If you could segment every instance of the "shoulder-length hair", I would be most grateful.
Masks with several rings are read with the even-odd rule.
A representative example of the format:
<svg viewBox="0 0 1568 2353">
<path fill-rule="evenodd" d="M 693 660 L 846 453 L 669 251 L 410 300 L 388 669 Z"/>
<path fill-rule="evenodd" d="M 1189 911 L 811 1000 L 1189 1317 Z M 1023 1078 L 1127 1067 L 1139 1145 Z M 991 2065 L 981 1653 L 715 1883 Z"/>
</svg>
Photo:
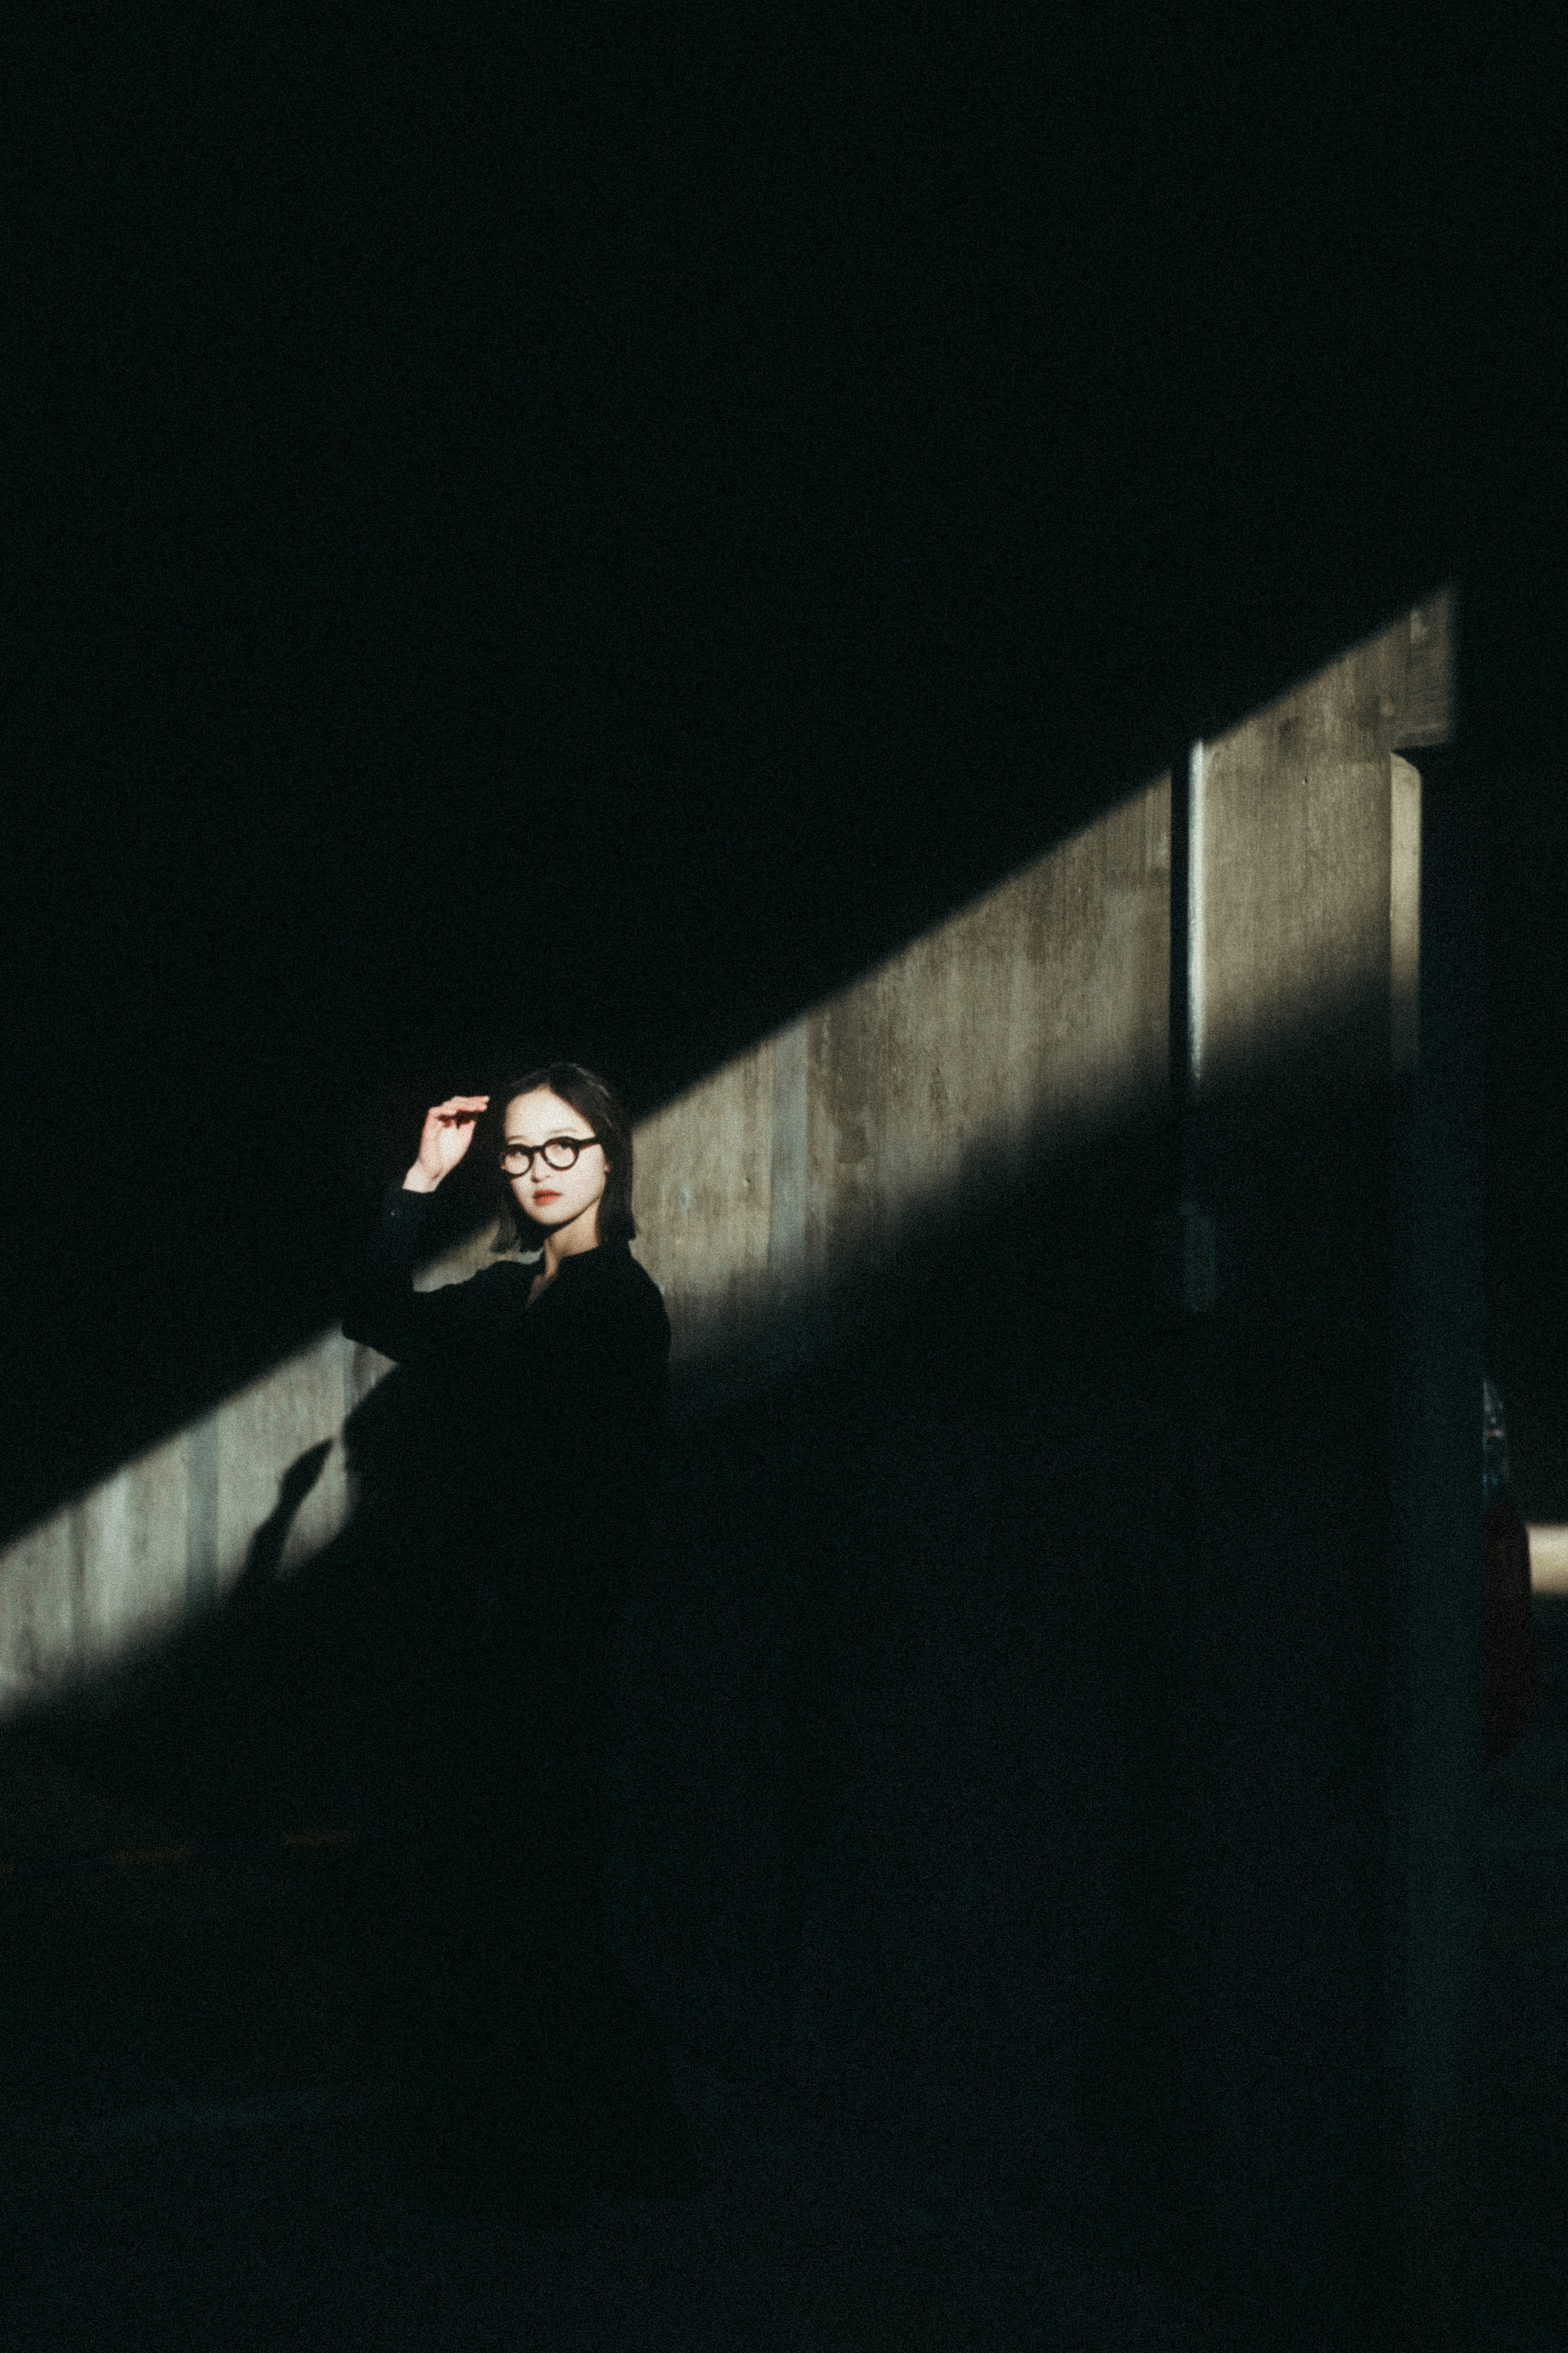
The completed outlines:
<svg viewBox="0 0 1568 2353">
<path fill-rule="evenodd" d="M 600 1245 L 636 1239 L 637 1229 L 632 1209 L 634 1152 L 631 1123 L 617 1096 L 601 1077 L 575 1062 L 556 1062 L 533 1071 L 492 1092 L 492 1101 L 502 1123 L 510 1102 L 524 1094 L 547 1090 L 572 1106 L 587 1123 L 604 1147 L 607 1174 L 597 1213 Z M 542 1243 L 525 1212 L 521 1214 L 500 1164 L 500 1141 L 498 1137 L 495 1166 L 499 1223 L 490 1250 L 498 1253 L 520 1245 L 526 1250 Z"/>
</svg>

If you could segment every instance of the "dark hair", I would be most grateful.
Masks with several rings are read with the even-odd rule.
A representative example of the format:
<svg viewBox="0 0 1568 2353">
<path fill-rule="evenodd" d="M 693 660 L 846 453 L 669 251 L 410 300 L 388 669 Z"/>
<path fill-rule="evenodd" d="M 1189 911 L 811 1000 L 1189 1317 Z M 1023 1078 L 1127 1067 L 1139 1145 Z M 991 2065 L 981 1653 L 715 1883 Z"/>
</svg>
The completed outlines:
<svg viewBox="0 0 1568 2353">
<path fill-rule="evenodd" d="M 631 1123 L 622 1104 L 605 1081 L 584 1066 L 560 1061 L 533 1071 L 492 1091 L 492 1103 L 503 1120 L 510 1103 L 522 1094 L 547 1090 L 566 1103 L 586 1121 L 604 1147 L 607 1175 L 597 1214 L 600 1244 L 635 1240 L 637 1229 L 632 1211 L 634 1154 Z M 517 1203 L 497 1162 L 499 1221 L 491 1252 L 504 1251 L 519 1243 L 530 1247 L 531 1222 L 518 1214 Z"/>
</svg>

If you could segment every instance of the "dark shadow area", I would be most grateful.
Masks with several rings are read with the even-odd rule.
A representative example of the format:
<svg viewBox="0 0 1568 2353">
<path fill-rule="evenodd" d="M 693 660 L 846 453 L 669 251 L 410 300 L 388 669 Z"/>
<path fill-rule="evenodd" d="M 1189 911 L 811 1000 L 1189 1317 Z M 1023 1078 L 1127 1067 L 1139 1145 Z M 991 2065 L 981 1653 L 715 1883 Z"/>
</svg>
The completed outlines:
<svg viewBox="0 0 1568 2353">
<path fill-rule="evenodd" d="M 1507 1401 L 1510 1490 L 1530 1524 L 1568 1523 L 1568 1388 L 1562 1335 L 1568 1325 L 1568 1163 L 1563 1147 L 1568 1130 L 1568 824 L 1560 715 L 1542 639 L 1554 609 L 1538 571 L 1528 571 L 1508 679 L 1510 712 L 1490 776 L 1491 831 L 1487 871 L 1487 1030 L 1485 1275 L 1488 1369 Z M 1510 1754 L 1488 1767 L 1484 1821 L 1485 1908 L 1482 1998 L 1483 2235 L 1495 2311 L 1524 2332 L 1560 2330 L 1568 2301 L 1568 2228 L 1560 2190 L 1561 2152 L 1568 2141 L 1568 1595 L 1537 1590 L 1531 1604 L 1539 1678 L 1535 1716 Z"/>
<path fill-rule="evenodd" d="M 1568 1524 L 1568 1377 L 1562 1337 L 1568 1327 L 1568 1189 L 1563 1146 L 1568 1132 L 1568 1052 L 1564 1051 L 1564 973 L 1568 966 L 1568 776 L 1554 746 L 1536 746 L 1500 762 L 1493 785 L 1493 841 L 1486 877 L 1489 940 L 1486 1266 L 1489 1364 L 1509 1406 L 1513 1483 L 1527 1521 Z"/>
<path fill-rule="evenodd" d="M 1123 1522 L 1142 1482 L 1132 1460 L 1168 1443 L 1146 1349 L 1174 1346 L 1174 1276 L 1161 1258 L 1156 1216 L 1168 1192 L 1167 1137 L 1147 1127 L 986 1200 L 1012 1239 L 1002 1258 L 939 1226 L 912 1232 L 900 1256 L 828 1302 L 804 1344 L 750 1367 L 734 1409 L 678 1413 L 655 1541 L 621 1625 L 606 1799 L 616 1945 L 667 2031 L 785 2098 L 798 2098 L 803 2065 L 832 2110 L 837 2059 L 791 2053 L 792 2011 L 817 1872 L 835 1849 L 853 1879 L 879 1774 L 895 1757 L 906 1831 L 938 1789 L 958 1804 L 975 1759 L 953 1720 L 933 1721 L 913 1752 L 895 1723 L 873 1729 L 882 1702 L 902 1708 L 892 1656 L 961 1643 L 982 1676 L 994 1645 L 1016 1646 L 1002 1718 L 981 1739 L 998 1768 L 986 1886 L 1031 1825 L 1043 1842 L 1021 1902 L 1051 1948 L 1051 2011 L 1033 2038 L 1054 2101 L 1077 2101 L 1083 2062 L 1051 2051 L 1081 2006 L 1117 1915 L 1110 1882 L 1127 1846 L 1124 1740 L 1150 1717 L 1133 1683 L 1156 1672 L 1145 1617 L 1125 1587 Z M 485 1624 L 429 1515 L 446 1483 L 411 1383 L 394 1370 L 351 1416 L 346 1433 L 358 1504 L 342 1536 L 285 1581 L 274 1576 L 290 1520 L 319 1467 L 316 1449 L 292 1466 L 227 1604 L 153 1659 L 0 1740 L 0 1759 L 29 1750 L 194 1839 L 219 1842 L 339 1821 L 384 1829 L 363 1998 L 407 2011 L 456 1913 L 482 1901 L 486 1860 L 457 1736 Z M 910 1919 L 908 2008 L 847 2105 L 873 2127 L 944 1974 L 964 1963 Z M 1026 2102 L 984 2154 L 985 2127 L 959 2158 L 1025 2200 L 1037 2162 Z M 1003 1943 L 985 1963 L 977 2007 L 1038 2001 L 1029 1962 Z M 942 2115 L 966 2063 L 956 2051 L 922 2127 L 930 2164 L 943 2169 Z M 867 1736 L 891 1746 L 865 1788 Z M 954 1889 L 944 1919 L 957 1930 L 969 1899 Z M 874 1969 L 864 1989 L 874 2009 L 887 1999 Z M 1156 1427 L 1126 1427 L 1131 1398 Z M 114 1972 L 103 1970 L 95 1999 L 111 2004 Z"/>
<path fill-rule="evenodd" d="M 1253 2340 L 1314 2343 L 1335 2314 L 1378 2298 L 1372 1948 L 1382 1910 L 1382 1779 L 1385 1455 L 1364 1403 L 1386 1377 L 1386 1103 L 1343 1082 L 1353 1028 L 1278 1060 L 1215 1109 L 1208 1152 L 1226 1245 L 1219 1314 L 1204 1329 L 1182 1316 L 1177 1136 L 1160 1119 L 1137 1120 L 1039 1159 L 1011 1184 L 977 1176 L 964 1219 L 928 1217 L 890 1256 L 816 1301 L 801 1334 L 738 1335 L 727 1407 L 708 1377 L 677 1409 L 655 1537 L 620 1621 L 605 1765 L 604 1940 L 581 1966 L 592 2009 L 661 2078 L 660 2049 L 695 2052 L 721 2074 L 827 2120 L 1112 2263 L 1149 2266 L 1199 2300 L 1213 2292 L 1227 2227 L 1277 2240 L 1280 2299 L 1249 2306 Z M 253 1581 L 110 1720 L 29 1734 L 164 1814 L 222 1832 L 351 1811 L 421 1827 L 418 1886 L 395 1843 L 365 1876 L 353 1997 L 384 2021 L 363 2042 L 471 2065 L 482 2044 L 462 2021 L 462 1924 L 490 1902 L 454 1733 L 483 1630 L 446 1577 L 423 1499 L 440 1491 L 396 1372 L 351 1418 L 358 1509 L 341 1539 L 281 1587 L 259 1580 L 310 1469 L 302 1460 L 252 1550 Z M 1316 2315 L 1301 2312 L 1300 2247 L 1337 2233 L 1342 2259 Z M 1216 1978 L 1214 1956 L 1251 1951 L 1251 1983 Z M 1335 2152 L 1320 2179 L 1294 2155 L 1299 2100 L 1305 2147 Z M 568 2098 L 595 2097 L 587 2063 L 565 2068 Z M 438 2031 L 420 2004 L 446 1987 Z"/>
<path fill-rule="evenodd" d="M 1557 349 L 1560 74 L 1497 25 L 1467 49 L 1405 20 L 1134 42 L 1102 22 L 843 9 L 812 26 L 736 10 L 678 34 L 529 18 L 521 49 L 387 11 L 293 46 L 261 11 L 178 39 L 34 15 L 24 65 L 16 330 L 33 371 L 17 396 L 0 944 L 7 1098 L 27 1127 L 3 1155 L 6 1541 L 337 1321 L 342 1269 L 434 1100 L 565 1051 L 604 1069 L 643 1117 L 1433 589 L 1462 584 L 1460 735 L 1474 771 L 1560 747 L 1565 583 Z M 1012 2246 L 1060 2231 L 1222 2292 L 1250 2280 L 1246 2347 L 1392 2335 L 1374 2254 L 1388 1592 L 1388 1105 L 1341 1083 L 1330 1041 L 1257 1069 L 1186 1134 L 1130 1122 L 933 1221 L 679 1398 L 657 1534 L 621 1620 L 602 1795 L 604 1921 L 574 1916 L 585 2002 L 542 1994 L 531 2048 L 576 2051 L 564 2094 L 642 2050 L 649 2114 L 678 2049 L 994 2197 Z M 353 1419 L 359 1504 L 331 1547 L 278 1576 L 314 1465 L 290 1467 L 231 1603 L 65 1707 L 0 1732 L 0 1813 L 50 1850 L 158 1851 L 202 1836 L 234 1857 L 0 1887 L 13 2177 L 28 2224 L 3 2237 L 27 2353 L 68 2306 L 81 2341 L 364 2343 L 391 2317 L 443 2348 L 521 2336 L 510 2299 L 554 2258 L 459 2231 L 437 2261 L 362 2144 L 302 2168 L 214 2158 L 37 2160 L 60 2110 L 419 2077 L 479 2050 L 473 1939 L 499 1891 L 454 1740 L 484 1623 L 421 1514 L 428 1438 L 395 1376 Z M 557 2334 L 742 2353 L 966 2353 L 1037 2339 L 1050 2284 L 957 2312 L 915 2229 L 843 2256 L 778 2316 L 765 2285 L 737 2326 L 703 2242 L 651 2325 L 613 2256 L 559 2289 Z M 1560 2112 L 1561 1948 L 1532 1927 L 1483 2241 L 1501 2305 L 1558 2325 L 1545 2167 Z M 1545 1102 L 1500 1214 L 1503 1362 L 1522 1479 L 1557 1494 L 1555 1340 L 1527 1298 L 1560 1288 Z M 1215 1312 L 1183 1318 L 1176 1199 L 1195 1175 L 1216 1225 Z M 261 1858 L 241 1845 L 348 1817 L 363 1845 Z M 1122 2351 L 1154 2329 L 1073 2319 L 1060 2337 Z M 1531 1019 L 1551 998 L 1552 925 L 1539 924 Z M 1509 1767 L 1552 1754 L 1548 1705 Z"/>
<path fill-rule="evenodd" d="M 657 1532 L 619 1625 L 603 1788 L 602 1916 L 580 1929 L 589 2007 L 645 2059 L 653 2105 L 671 2052 L 697 2052 L 721 2074 L 981 2190 L 1035 2229 L 1153 2269 L 1194 2296 L 1234 2289 L 1252 2342 L 1311 2346 L 1386 2341 L 1377 2045 L 1385 1895 L 1390 1377 L 1397 1111 L 1384 1070 L 1388 1006 L 1379 997 L 1253 1058 L 1184 1124 L 1135 1119 L 1037 1156 L 1016 1182 L 976 1169 L 962 1220 L 934 1213 L 774 1324 L 734 1335 L 732 1361 L 679 1384 Z M 490 1895 L 453 1739 L 485 1630 L 428 1520 L 440 1447 L 395 1373 L 350 1418 L 357 1509 L 338 1542 L 284 1581 L 275 1568 L 318 1462 L 292 1465 L 229 1607 L 82 1715 L 19 1734 L 67 1770 L 135 1798 L 152 1821 L 217 1839 L 350 1816 L 390 1834 L 343 1869 L 336 2009 L 364 2078 L 479 2050 L 453 1952 Z M 1483 2333 L 1502 2312 L 1550 2325 L 1558 2284 L 1548 2195 L 1529 2176 L 1557 2116 L 1552 1985 L 1560 1863 L 1542 1860 L 1488 1925 L 1533 1986 L 1528 2050 L 1510 2040 L 1502 1995 L 1483 2035 L 1489 2183 L 1475 2222 Z M 186 2043 L 246 2048 L 211 1957 L 200 2001 L 85 1946 L 74 1983 L 101 2018 L 132 1985 L 143 2020 L 183 2013 Z M 1185 1182 L 1215 1217 L 1218 1283 L 1212 1315 L 1184 1315 L 1174 1201 Z M 1546 1699 L 1498 1787 L 1559 1739 Z M 1549 1773 L 1537 1810 L 1544 1857 L 1563 1816 Z M 37 1942 L 14 1983 L 45 1981 L 48 1950 Z M 1303 2298 L 1308 2250 L 1335 2249 Z M 1555 1618 L 1540 1605 L 1545 1694 Z M 534 2020 L 558 2052 L 579 2029 Z"/>
<path fill-rule="evenodd" d="M 57 1970 L 12 1948 L 13 2049 L 26 2048 L 27 2010 L 39 1994 L 91 2017 L 82 2052 L 52 2096 L 92 2104 L 94 2048 L 149 2039 L 167 2059 L 163 2090 L 221 2083 L 234 2097 L 274 2084 L 273 2046 L 292 2043 L 295 2084 L 396 2082 L 416 2104 L 409 2156 L 430 2195 L 445 2176 L 455 2200 L 484 2202 L 521 2167 L 536 2208 L 582 2194 L 579 2178 L 657 2197 L 689 2187 L 691 2152 L 652 2021 L 615 1957 L 600 1918 L 596 1884 L 604 1847 L 596 1747 L 584 1748 L 575 1707 L 521 1658 L 513 1721 L 490 1726 L 496 1679 L 479 1671 L 498 1638 L 494 1601 L 451 1524 L 455 1474 L 450 1419 L 440 1396 L 394 1367 L 347 1419 L 344 1437 L 357 1506 L 341 1535 L 299 1569 L 278 1575 L 290 1525 L 329 1450 L 314 1446 L 294 1462 L 226 1599 L 165 1645 L 0 1736 L 0 1788 L 22 1814 L 28 1781 L 108 1799 L 119 1833 L 89 1842 L 156 1854 L 177 1839 L 194 1849 L 185 1873 L 193 1912 L 228 1915 L 215 1941 L 196 1928 L 138 1966 L 112 1916 Z M 324 2036 L 299 2018 L 301 1986 L 290 1935 L 311 1938 L 329 2013 Z M 248 1922 L 254 1944 L 236 1951 L 234 1869 L 284 1890 Z M 547 1612 L 536 1640 L 574 1657 L 582 1644 Z M 12 1930 L 29 1940 L 26 1893 Z M 150 2002 L 146 1962 L 164 1975 Z"/>
<path fill-rule="evenodd" d="M 303 1451 L 280 1479 L 278 1505 L 257 1530 L 247 1551 L 247 1556 L 230 1594 L 231 1606 L 243 1609 L 248 1601 L 260 1599 L 277 1581 L 289 1536 L 301 1504 L 317 1482 L 331 1452 L 332 1441 L 329 1438 Z"/>
<path fill-rule="evenodd" d="M 1175 609 L 1145 567 L 1121 587 L 1096 567 L 1073 608 L 1050 615 L 1048 675 L 1013 648 L 999 715 L 980 691 L 992 607 L 955 615 L 938 667 L 877 670 L 869 643 L 813 682 L 743 669 L 722 687 L 735 706 L 694 752 L 696 777 L 647 750 L 572 747 L 564 770 L 606 837 L 595 871 L 574 870 L 561 887 L 579 923 L 605 944 L 564 996 L 497 985 L 511 954 L 510 902 L 471 842 L 510 839 L 511 776 L 482 768 L 441 895 L 462 948 L 421 948 L 404 975 L 390 942 L 417 922 L 423 848 L 372 821 L 339 883 L 342 906 L 313 934 L 279 925 L 267 936 L 267 1033 L 249 1037 L 243 1007 L 224 999 L 234 1037 L 208 1035 L 205 982 L 194 972 L 147 1017 L 132 1048 L 86 1023 L 63 1045 L 73 1076 L 44 1154 L 15 1175 L 13 1313 L 0 1342 L 16 1434 L 0 1535 L 6 1539 L 309 1340 L 333 1318 L 338 1272 L 374 1201 L 365 1170 L 406 1166 L 426 1103 L 570 1047 L 618 1077 L 638 1119 L 1107 810 L 1202 737 L 1223 732 L 1456 575 L 1461 577 L 1465 723 L 1504 757 L 1552 728 L 1549 649 L 1564 607 L 1559 541 L 1546 527 L 1508 533 L 1498 518 L 1422 534 L 1295 576 L 1296 553 L 1279 548 L 1263 570 L 1212 550 Z M 188 1134 L 180 1210 L 141 1169 L 172 1125 Z M 113 1133 L 121 1175 L 109 1214 L 94 1167 L 100 1132 Z M 963 826 L 910 827 L 906 813 L 919 802 L 965 811 Z M 459 1181 L 443 1212 L 454 1235 L 479 1212 Z M 1138 646 L 1138 696 L 1127 692 L 1119 647 Z M 29 1050 L 18 1083 L 42 1081 L 48 1060 Z M 349 914 L 363 902 L 386 906 L 387 939 L 370 914 Z M 817 839 L 819 804 L 841 831 Z M 319 1114 L 299 1133 L 301 1099 Z"/>
<path fill-rule="evenodd" d="M 1479 2064 L 1482 2084 L 1479 2233 L 1489 2311 L 1500 2321 L 1547 2342 L 1568 2307 L 1568 2240 L 1561 2189 L 1561 2161 L 1568 2115 L 1568 1597 L 1537 1594 L 1532 1610 L 1540 1680 L 1536 1716 L 1510 1755 L 1488 1767 L 1484 1837 L 1486 1905 Z"/>
<path fill-rule="evenodd" d="M 1251 2342 L 1309 2347 L 1386 2341 L 1377 2042 L 1384 1892 L 1390 1311 L 1395 1204 L 1394 1105 L 1378 1079 L 1387 1008 L 1379 1000 L 1269 1051 L 1177 1129 L 1156 1116 L 1080 1136 L 1005 1181 L 978 1166 L 962 1220 L 931 1213 L 890 1250 L 679 1379 L 655 1536 L 619 1620 L 606 1743 L 592 1918 L 577 1911 L 576 1995 L 527 2029 L 549 2096 L 592 2103 L 608 2077 L 629 2076 L 678 2141 L 671 2058 L 694 2053 L 721 2076 L 994 2201 L 1026 2229 L 1156 2274 L 1198 2301 L 1232 2292 Z M 396 1371 L 350 1418 L 356 1510 L 336 1543 L 280 1581 L 288 1526 L 320 1468 L 316 1449 L 291 1466 L 228 1606 L 79 1711 L 5 1736 L 0 1770 L 32 1757 L 134 1806 L 160 1835 L 225 1839 L 348 1820 L 385 1835 L 315 1864 L 310 1899 L 252 1906 L 250 1938 L 195 1939 L 156 1984 L 107 1921 L 58 1969 L 44 1929 L 14 1928 L 12 1990 L 62 1986 L 106 2045 L 134 2030 L 200 2080 L 257 2081 L 257 2019 L 300 2014 L 302 1956 L 325 1952 L 335 2042 L 295 2034 L 290 2081 L 458 2073 L 487 2047 L 465 2005 L 465 1937 L 495 1898 L 454 1735 L 485 1627 L 429 1520 L 441 1446 Z M 1536 1856 L 1491 1905 L 1497 1993 L 1483 2032 L 1486 2200 L 1476 2219 L 1480 2344 L 1494 2321 L 1549 2323 L 1559 2277 L 1542 2155 L 1558 2118 L 1550 1968 L 1557 1948 L 1561 1804 L 1546 1774 Z M 1184 1314 L 1176 1198 L 1185 1181 L 1215 1215 L 1218 1286 L 1211 1316 Z M 1552 1611 L 1542 1607 L 1542 1715 L 1493 1787 L 1521 1785 L 1561 1746 Z M 1301 2288 L 1306 2250 L 1330 2245 L 1313 2302 Z M 429 2185 L 428 2137 L 410 2169 Z"/>
</svg>

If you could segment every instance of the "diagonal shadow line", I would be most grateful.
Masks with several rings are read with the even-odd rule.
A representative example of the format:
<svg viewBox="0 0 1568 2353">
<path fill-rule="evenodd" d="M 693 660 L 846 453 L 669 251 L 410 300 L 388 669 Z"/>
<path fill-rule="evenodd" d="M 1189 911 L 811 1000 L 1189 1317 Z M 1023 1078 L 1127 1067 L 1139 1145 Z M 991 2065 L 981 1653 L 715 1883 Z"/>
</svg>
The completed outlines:
<svg viewBox="0 0 1568 2353">
<path fill-rule="evenodd" d="M 301 1451 L 280 1479 L 278 1504 L 252 1536 L 241 1571 L 230 1589 L 229 1605 L 242 1609 L 260 1599 L 275 1581 L 290 1532 L 303 1502 L 319 1481 L 334 1441 L 328 1438 Z"/>
</svg>

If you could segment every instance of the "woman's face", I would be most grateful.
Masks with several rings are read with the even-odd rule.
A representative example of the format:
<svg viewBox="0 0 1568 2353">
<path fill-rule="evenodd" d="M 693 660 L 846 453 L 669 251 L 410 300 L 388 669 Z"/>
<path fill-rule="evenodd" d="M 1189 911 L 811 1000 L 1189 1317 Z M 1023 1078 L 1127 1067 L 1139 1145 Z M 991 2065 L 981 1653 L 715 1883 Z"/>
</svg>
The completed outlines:
<svg viewBox="0 0 1568 2353">
<path fill-rule="evenodd" d="M 525 1174 L 509 1176 L 510 1187 L 521 1213 L 534 1227 L 550 1233 L 574 1228 L 574 1234 L 596 1234 L 598 1204 L 605 1189 L 608 1168 L 603 1145 L 591 1142 L 580 1152 L 574 1167 L 552 1169 L 538 1153 Z M 589 1121 L 551 1091 L 540 1090 L 513 1099 L 505 1109 L 504 1141 L 507 1146 L 538 1146 L 555 1137 L 589 1138 L 594 1134 Z"/>
</svg>

